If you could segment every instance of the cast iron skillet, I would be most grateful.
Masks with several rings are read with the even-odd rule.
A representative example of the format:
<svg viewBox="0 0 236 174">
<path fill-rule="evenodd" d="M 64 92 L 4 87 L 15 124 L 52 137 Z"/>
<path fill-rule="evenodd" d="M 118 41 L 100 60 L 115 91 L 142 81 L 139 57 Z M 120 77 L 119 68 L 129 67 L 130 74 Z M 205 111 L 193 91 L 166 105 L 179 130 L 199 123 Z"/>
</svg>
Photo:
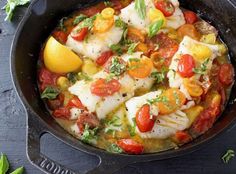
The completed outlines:
<svg viewBox="0 0 236 174">
<path fill-rule="evenodd" d="M 29 160 L 43 171 L 50 174 L 76 174 L 80 173 L 71 170 L 53 161 L 40 152 L 40 137 L 45 133 L 50 133 L 65 143 L 78 150 L 97 156 L 100 160 L 99 164 L 92 170 L 85 173 L 90 174 L 95 173 L 99 174 L 106 173 L 111 173 L 131 163 L 166 159 L 182 155 L 197 149 L 211 140 L 217 135 L 224 131 L 236 120 L 234 114 L 236 111 L 236 104 L 234 103 L 236 96 L 236 85 L 233 86 L 232 93 L 228 104 L 224 112 L 213 128 L 202 136 L 176 150 L 170 150 L 165 152 L 139 155 L 138 156 L 122 154 L 111 154 L 103 150 L 84 144 L 73 137 L 61 128 L 50 115 L 47 111 L 40 97 L 36 81 L 37 77 L 36 75 L 37 61 L 42 43 L 44 43 L 52 30 L 56 25 L 57 20 L 63 16 L 68 14 L 73 10 L 94 4 L 97 0 L 34 0 L 31 4 L 26 14 L 17 31 L 12 45 L 11 54 L 11 73 L 15 88 L 26 110 L 28 118 L 27 135 L 27 150 Z M 182 0 L 181 5 L 186 8 L 190 9 L 200 14 L 202 18 L 213 23 L 220 32 L 222 39 L 226 42 L 230 49 L 230 53 L 232 64 L 236 67 L 235 59 L 236 57 L 236 32 L 236 9 L 232 1 L 204 0 Z M 216 9 L 224 9 L 224 12 L 217 11 Z"/>
</svg>

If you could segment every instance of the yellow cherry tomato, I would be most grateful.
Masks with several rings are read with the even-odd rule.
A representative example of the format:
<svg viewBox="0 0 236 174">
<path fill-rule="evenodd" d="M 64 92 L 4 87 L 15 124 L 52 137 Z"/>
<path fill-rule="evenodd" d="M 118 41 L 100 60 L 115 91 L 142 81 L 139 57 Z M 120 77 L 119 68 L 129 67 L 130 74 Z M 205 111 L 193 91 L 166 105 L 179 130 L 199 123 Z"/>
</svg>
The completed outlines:
<svg viewBox="0 0 236 174">
<path fill-rule="evenodd" d="M 183 81 L 184 86 L 187 90 L 189 94 L 193 97 L 198 97 L 202 95 L 204 91 L 203 90 L 201 86 L 194 80 L 192 80 L 187 78 L 186 77 Z"/>
<path fill-rule="evenodd" d="M 190 50 L 192 53 L 192 54 L 196 61 L 200 62 L 201 63 L 205 61 L 210 58 L 211 58 L 212 54 L 213 54 L 211 49 L 208 47 L 204 45 L 200 44 L 193 44 L 190 49 Z"/>
<path fill-rule="evenodd" d="M 166 19 L 163 13 L 159 10 L 157 9 L 154 8 L 150 9 L 148 13 L 148 17 L 151 22 L 152 23 L 159 20 L 163 20 L 164 22 L 163 21 L 163 26 L 166 26 Z"/>
<path fill-rule="evenodd" d="M 113 8 L 107 7 L 109 8 L 104 8 L 106 9 L 102 10 L 101 14 L 104 19 L 110 19 L 114 17 L 115 10 Z"/>
<path fill-rule="evenodd" d="M 114 22 L 114 18 L 106 19 L 101 16 L 97 16 L 96 20 L 95 18 L 94 24 L 93 31 L 99 33 L 103 33 L 107 31 L 113 26 Z"/>
<path fill-rule="evenodd" d="M 44 49 L 43 56 L 44 54 L 44 63 L 47 69 L 48 69 L 53 72 L 58 73 L 67 73 L 76 71 L 81 67 L 82 63 L 82 61 L 78 55 L 77 55 L 67 47 L 58 42 L 57 40 L 52 37 L 51 36 L 48 40 Z"/>
</svg>

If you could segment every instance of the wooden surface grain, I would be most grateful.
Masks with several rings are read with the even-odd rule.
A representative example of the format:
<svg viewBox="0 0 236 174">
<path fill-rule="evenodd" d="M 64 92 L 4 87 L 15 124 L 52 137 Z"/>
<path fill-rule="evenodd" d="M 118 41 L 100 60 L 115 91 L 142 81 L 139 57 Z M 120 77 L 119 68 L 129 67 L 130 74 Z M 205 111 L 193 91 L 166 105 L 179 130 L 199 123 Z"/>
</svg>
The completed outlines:
<svg viewBox="0 0 236 174">
<path fill-rule="evenodd" d="M 27 160 L 26 151 L 25 135 L 26 133 L 26 122 L 25 113 L 13 89 L 10 74 L 9 61 L 10 47 L 16 28 L 23 16 L 27 7 L 22 7 L 16 10 L 16 15 L 12 23 L 4 22 L 5 14 L 1 9 L 0 14 L 0 30 L 1 28 L 0 37 L 0 152 L 3 152 L 8 155 L 9 160 L 11 164 L 11 168 L 15 168 L 22 165 L 25 166 L 27 174 L 42 174 L 42 172 L 36 168 Z M 236 151 L 236 128 L 232 128 L 220 136 L 210 144 L 195 152 L 181 157 L 167 160 L 144 163 L 132 164 L 115 173 L 118 174 L 168 174 L 214 174 L 236 174 L 236 158 L 231 160 L 229 164 L 224 164 L 221 159 L 221 157 L 227 149 L 232 149 Z M 98 159 L 94 157 L 75 150 L 59 141 L 50 135 L 44 135 L 41 140 L 41 151 L 51 158 L 75 170 L 84 171 L 92 168 L 98 163 Z M 0 7 L 3 7 L 7 0 L 0 0 Z M 218 1 L 213 0 L 209 3 L 214 3 Z"/>
</svg>

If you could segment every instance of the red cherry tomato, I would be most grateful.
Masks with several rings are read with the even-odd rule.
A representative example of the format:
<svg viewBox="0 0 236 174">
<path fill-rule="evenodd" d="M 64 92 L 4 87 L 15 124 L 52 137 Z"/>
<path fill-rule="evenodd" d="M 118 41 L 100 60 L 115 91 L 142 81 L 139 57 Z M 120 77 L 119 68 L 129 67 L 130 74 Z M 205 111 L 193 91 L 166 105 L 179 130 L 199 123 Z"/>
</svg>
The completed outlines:
<svg viewBox="0 0 236 174">
<path fill-rule="evenodd" d="M 231 84 L 232 84 L 232 83 L 234 80 L 234 69 L 232 65 L 228 63 L 224 63 L 226 64 L 222 64 L 220 67 L 220 68 L 218 76 L 219 81 L 224 85 L 228 85 L 227 86 Z"/>
<path fill-rule="evenodd" d="M 86 28 L 82 28 L 80 31 L 76 32 L 72 32 L 71 35 L 72 38 L 77 41 L 83 41 L 87 35 L 88 31 L 88 27 L 84 27 Z"/>
<path fill-rule="evenodd" d="M 187 78 L 188 78 L 194 75 L 193 69 L 195 66 L 194 58 L 190 55 L 188 54 L 184 54 L 186 55 L 182 55 L 179 61 L 178 65 L 178 69 L 177 71 L 182 77 Z"/>
<path fill-rule="evenodd" d="M 157 0 L 154 4 L 156 8 L 160 10 L 164 15 L 165 17 L 169 17 L 172 16 L 175 11 L 175 9 L 174 5 L 170 2 L 166 0 Z"/>
<path fill-rule="evenodd" d="M 48 86 L 56 86 L 56 82 L 58 77 L 59 77 L 59 75 L 54 73 L 50 71 L 45 68 L 41 68 L 39 74 L 39 80 L 41 84 L 40 83 L 40 87 L 42 91 Z"/>
<path fill-rule="evenodd" d="M 52 34 L 53 37 L 58 41 L 63 44 L 65 44 L 67 40 L 67 36 L 68 36 L 65 32 L 61 31 L 54 31 Z"/>
<path fill-rule="evenodd" d="M 85 108 L 78 97 L 72 97 L 74 98 L 70 99 L 67 105 L 67 107 L 72 108 L 70 107 L 75 107 L 81 109 L 85 109 Z"/>
<path fill-rule="evenodd" d="M 200 114 L 195 122 L 194 121 L 193 128 L 194 132 L 199 133 L 197 134 L 202 134 L 206 132 L 206 131 L 212 127 L 216 119 L 216 118 L 220 112 L 220 106 L 216 106 L 214 107 L 210 107 L 206 109 Z"/>
<path fill-rule="evenodd" d="M 195 13 L 191 11 L 185 11 L 184 14 L 185 19 L 187 24 L 193 24 L 198 21 L 198 17 L 197 17 L 196 13 Z"/>
<path fill-rule="evenodd" d="M 107 51 L 105 52 L 104 52 L 97 58 L 96 63 L 100 66 L 104 65 L 109 59 L 112 55 L 113 57 L 113 52 L 111 51 Z"/>
<path fill-rule="evenodd" d="M 60 107 L 62 108 L 57 109 L 54 111 L 53 111 L 52 115 L 57 118 L 66 119 L 67 121 L 70 117 L 70 109 L 67 107 Z"/>
<path fill-rule="evenodd" d="M 91 89 L 91 93 L 98 96 L 103 97 L 109 96 L 120 90 L 121 86 L 118 80 L 114 79 L 113 79 L 109 81 L 108 81 L 105 79 L 99 78 L 101 79 L 99 79 L 93 83 L 92 82 Z"/>
<path fill-rule="evenodd" d="M 143 153 L 144 149 L 143 145 L 142 145 L 131 139 L 122 139 L 118 141 L 117 144 L 120 147 L 127 153 L 130 154 L 139 154 Z"/>
<path fill-rule="evenodd" d="M 81 113 L 79 117 L 78 118 L 77 123 L 76 121 L 78 128 L 79 126 L 80 131 L 82 131 L 83 133 L 85 125 L 87 124 L 89 127 L 90 128 L 94 128 L 99 126 L 100 122 L 96 115 L 92 113 L 89 113 L 85 111 L 86 112 Z"/>
<path fill-rule="evenodd" d="M 150 106 L 146 104 L 147 105 L 142 106 L 138 112 L 137 111 L 136 118 L 136 123 L 141 133 L 142 132 L 146 132 L 151 131 L 153 127 L 155 122 L 153 118 L 152 120 L 150 117 Z"/>
<path fill-rule="evenodd" d="M 192 138 L 187 132 L 181 131 L 177 131 L 175 135 L 175 138 L 178 142 L 179 143 L 183 144 L 186 143 L 190 142 L 192 139 Z"/>
</svg>

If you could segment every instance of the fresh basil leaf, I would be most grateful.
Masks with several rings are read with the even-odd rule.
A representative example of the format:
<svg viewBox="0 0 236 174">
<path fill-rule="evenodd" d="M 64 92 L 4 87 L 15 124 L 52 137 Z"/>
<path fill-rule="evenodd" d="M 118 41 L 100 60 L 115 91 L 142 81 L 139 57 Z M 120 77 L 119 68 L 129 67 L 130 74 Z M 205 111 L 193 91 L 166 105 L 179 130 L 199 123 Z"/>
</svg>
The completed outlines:
<svg viewBox="0 0 236 174">
<path fill-rule="evenodd" d="M 166 103 L 168 102 L 168 98 L 165 96 L 157 96 L 156 98 L 152 99 L 147 99 L 147 103 L 150 105 L 154 104 L 155 103 L 161 102 Z"/>
<path fill-rule="evenodd" d="M 118 44 L 114 44 L 110 46 L 110 48 L 111 50 L 119 55 L 122 55 L 123 52 L 122 47 L 119 43 Z"/>
<path fill-rule="evenodd" d="M 85 73 L 81 72 L 79 72 L 78 75 L 79 80 L 92 81 L 92 78 Z"/>
<path fill-rule="evenodd" d="M 56 88 L 49 86 L 48 88 L 47 86 L 41 95 L 41 98 L 43 99 L 47 98 L 45 99 L 50 99 L 50 100 L 54 99 L 59 95 L 60 91 Z"/>
<path fill-rule="evenodd" d="M 127 53 L 129 54 L 133 54 L 133 53 L 135 49 L 139 43 L 132 43 L 131 45 L 130 43 Z"/>
<path fill-rule="evenodd" d="M 78 79 L 78 74 L 73 72 L 72 73 L 68 73 L 67 76 L 67 77 L 72 84 L 76 83 L 76 82 Z"/>
<path fill-rule="evenodd" d="M 128 130 L 131 137 L 132 135 L 132 137 L 136 135 L 136 121 L 134 117 L 132 120 L 133 121 L 133 125 L 131 126 L 132 125 L 128 125 Z"/>
<path fill-rule="evenodd" d="M 4 174 L 8 171 L 9 167 L 9 163 L 6 155 L 5 154 L 1 154 L 0 163 L 0 174 Z"/>
<path fill-rule="evenodd" d="M 9 174 L 23 174 L 24 170 L 24 167 L 20 167 L 18 168 L 14 171 Z"/>
<path fill-rule="evenodd" d="M 5 21 L 11 21 L 12 17 L 13 17 L 13 13 L 16 7 L 20 6 L 25 5 L 31 1 L 29 0 L 8 0 L 7 3 L 3 8 L 3 10 L 4 8 L 7 15 L 5 19 Z"/>
<path fill-rule="evenodd" d="M 140 18 L 144 20 L 146 17 L 146 5 L 144 0 L 135 0 L 135 9 L 137 12 Z"/>
<path fill-rule="evenodd" d="M 83 28 L 88 27 L 89 31 L 90 30 L 93 28 L 95 19 L 96 19 L 96 15 L 94 16 L 93 16 L 89 18 L 84 19 L 80 24 L 77 30 L 78 31 L 79 31 Z"/>
<path fill-rule="evenodd" d="M 157 21 L 151 24 L 148 29 L 148 37 L 150 37 L 150 38 L 156 35 L 159 30 L 160 30 L 163 25 L 164 21 L 162 20 L 157 20 Z"/>
<path fill-rule="evenodd" d="M 193 71 L 195 73 L 203 75 L 206 74 L 207 68 L 208 62 L 209 64 L 210 59 L 208 59 L 202 63 L 200 67 L 201 68 L 194 68 Z"/>
<path fill-rule="evenodd" d="M 124 151 L 116 144 L 112 144 L 108 147 L 107 151 L 113 153 L 121 153 Z"/>
<path fill-rule="evenodd" d="M 76 25 L 83 21 L 83 20 L 87 18 L 87 16 L 83 14 L 81 14 L 75 18 L 73 22 L 73 25 Z"/>
</svg>

